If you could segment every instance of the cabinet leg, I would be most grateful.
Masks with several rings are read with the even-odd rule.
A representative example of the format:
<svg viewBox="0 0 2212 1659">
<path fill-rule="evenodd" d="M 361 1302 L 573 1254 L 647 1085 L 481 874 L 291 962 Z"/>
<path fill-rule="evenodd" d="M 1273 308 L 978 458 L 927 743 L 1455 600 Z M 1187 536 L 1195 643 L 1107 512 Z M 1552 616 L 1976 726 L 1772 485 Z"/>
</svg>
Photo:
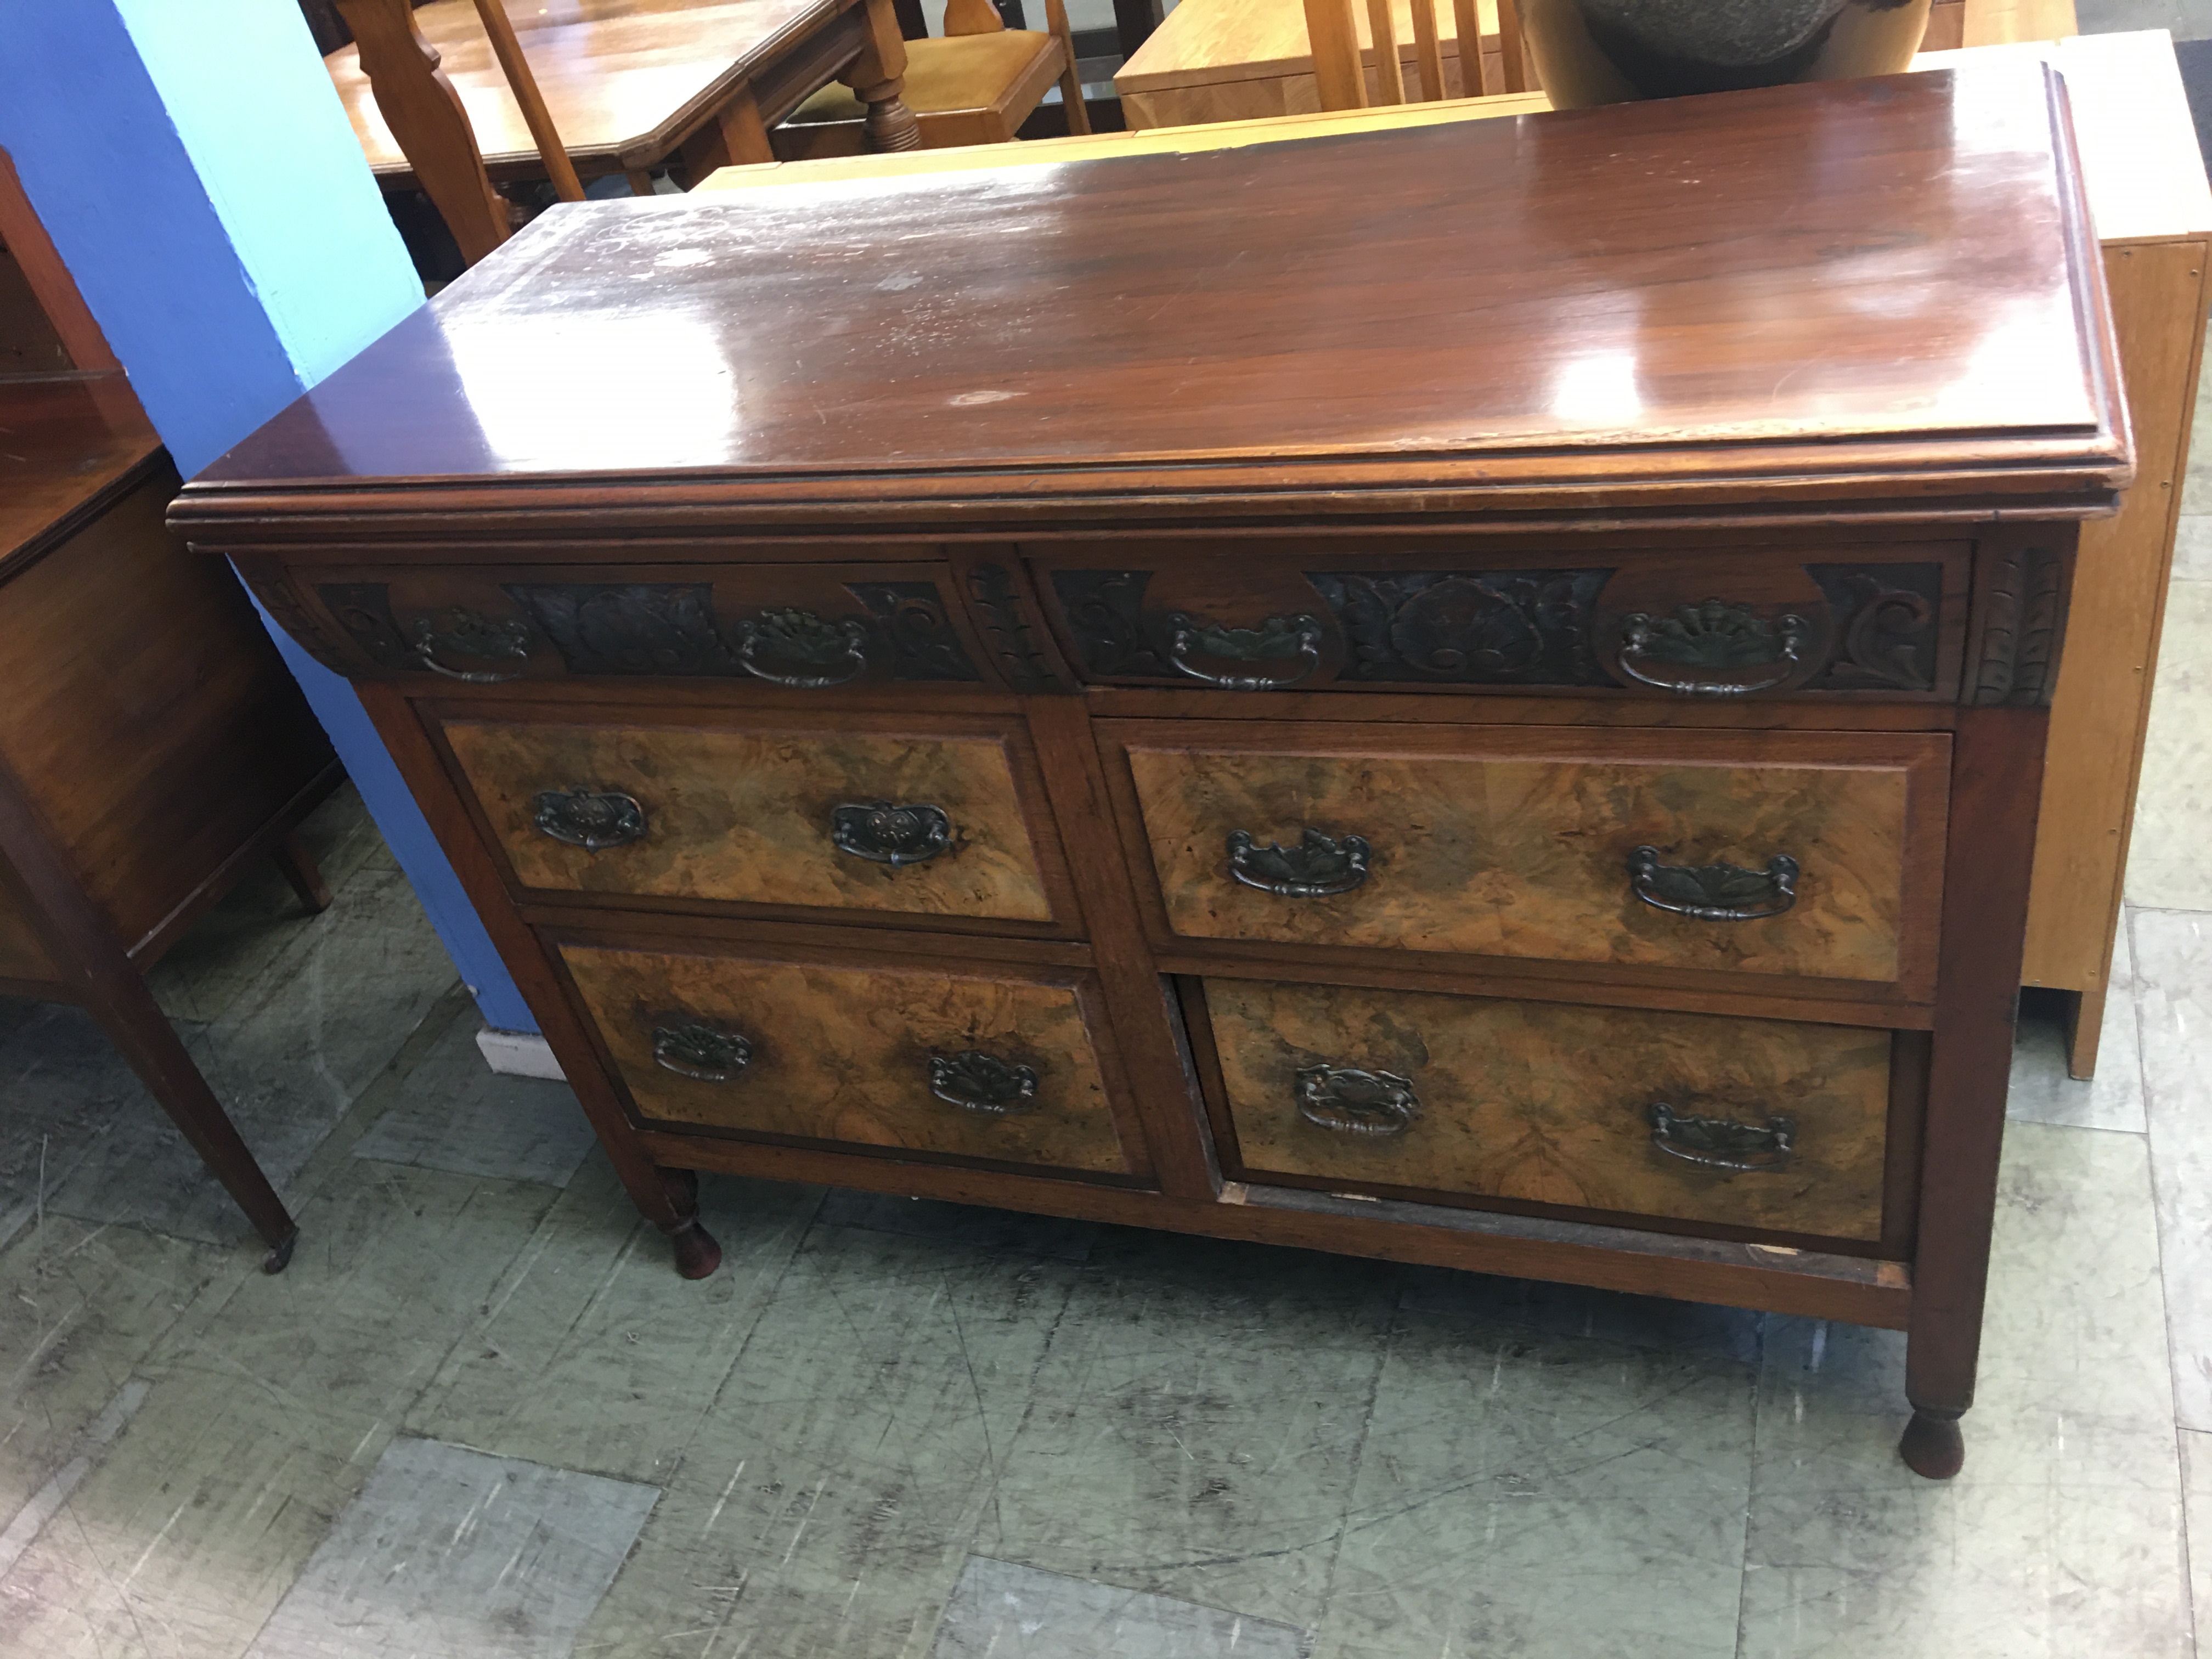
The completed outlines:
<svg viewBox="0 0 2212 1659">
<path fill-rule="evenodd" d="M 2106 978 L 2089 990 L 2072 994 L 2067 1037 L 2069 1075 L 2077 1081 L 2093 1080 L 2096 1066 L 2109 988 L 2109 963 Z"/>
<path fill-rule="evenodd" d="M 271 850 L 273 859 L 309 915 L 317 915 L 326 909 L 332 902 L 332 894 L 315 858 L 295 831 L 288 831 Z"/>
<path fill-rule="evenodd" d="M 719 1267 L 723 1255 L 718 1243 L 707 1232 L 698 1219 L 698 1179 L 696 1170 L 660 1168 L 657 1173 L 676 1214 L 673 1224 L 659 1223 L 671 1240 L 678 1273 L 685 1279 L 700 1279 L 712 1275 Z"/>
<path fill-rule="evenodd" d="M 99 987 L 85 1004 L 137 1074 L 269 1246 L 262 1267 L 269 1273 L 280 1273 L 289 1261 L 299 1229 L 155 1000 L 135 974 L 127 973 Z"/>
<path fill-rule="evenodd" d="M 1948 1480 L 1959 1474 L 1964 1463 L 1964 1444 L 1958 1409 L 1917 1407 L 1899 1443 L 1899 1454 L 1906 1465 L 1920 1476 L 1933 1480 Z"/>
</svg>

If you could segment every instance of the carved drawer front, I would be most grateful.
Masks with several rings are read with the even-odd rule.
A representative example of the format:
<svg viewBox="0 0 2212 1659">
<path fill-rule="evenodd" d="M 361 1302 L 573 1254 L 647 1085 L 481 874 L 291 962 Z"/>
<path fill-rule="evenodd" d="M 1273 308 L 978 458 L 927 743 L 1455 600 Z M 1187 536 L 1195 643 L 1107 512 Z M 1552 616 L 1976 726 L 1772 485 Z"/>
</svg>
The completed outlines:
<svg viewBox="0 0 2212 1659">
<path fill-rule="evenodd" d="M 1587 689 L 1717 700 L 1790 693 L 1876 694 L 1887 698 L 1947 699 L 1958 694 L 1972 550 L 1966 542 L 1671 551 L 1645 548 L 1512 552 L 1491 547 L 1412 555 L 1293 539 L 1258 556 L 1209 543 L 1032 549 L 1040 591 L 1071 664 L 1093 683 L 1237 690 Z"/>
<path fill-rule="evenodd" d="M 424 571 L 364 568 L 318 577 L 310 589 L 329 619 L 328 635 L 366 665 L 477 685 L 565 676 L 701 678 L 823 693 L 845 685 L 904 683 L 995 687 L 1000 680 L 963 617 L 947 567 L 937 563 L 828 565 L 624 565 L 617 570 L 522 565 Z"/>
<path fill-rule="evenodd" d="M 1285 1176 L 1435 1196 L 1462 1195 L 1868 1242 L 1881 1238 L 1886 1123 L 1891 1085 L 1892 1034 L 1861 1028 L 1212 978 L 1202 988 L 1239 1165 L 1253 1181 Z"/>
<path fill-rule="evenodd" d="M 1023 730 L 1017 720 L 944 719 L 921 726 L 888 716 L 848 714 L 833 722 L 786 717 L 712 726 L 450 718 L 442 732 L 520 888 L 1033 922 L 1069 921 L 1065 879 Z"/>
<path fill-rule="evenodd" d="M 1079 975 L 1005 975 L 955 966 L 876 967 L 751 955 L 665 953 L 568 944 L 560 953 L 639 1113 L 657 1123 L 1100 1173 L 1138 1172 L 1117 1133 L 1091 1032 L 1100 1019 L 1088 981 Z"/>
<path fill-rule="evenodd" d="M 1942 734 L 1764 733 L 1207 722 L 1101 721 L 1125 813 L 1140 823 L 1125 838 L 1150 851 L 1154 928 L 1167 939 L 1258 941 L 1325 950 L 1346 946 L 1899 983 L 1915 996 L 1932 987 L 1949 738 Z"/>
</svg>

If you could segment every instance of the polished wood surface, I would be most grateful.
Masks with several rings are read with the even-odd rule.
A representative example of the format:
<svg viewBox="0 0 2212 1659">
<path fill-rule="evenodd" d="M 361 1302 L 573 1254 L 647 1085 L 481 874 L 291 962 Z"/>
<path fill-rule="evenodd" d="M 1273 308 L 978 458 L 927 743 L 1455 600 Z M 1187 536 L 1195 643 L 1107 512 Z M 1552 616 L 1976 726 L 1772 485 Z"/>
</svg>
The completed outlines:
<svg viewBox="0 0 2212 1659">
<path fill-rule="evenodd" d="M 706 731 L 633 725 L 450 721 L 443 730 L 521 887 L 695 897 L 780 905 L 1048 921 L 1053 914 L 1014 772 L 1034 770 L 1034 762 L 1012 752 L 1012 731 L 946 733 L 942 721 L 832 723 L 793 720 Z M 884 803 L 936 808 L 951 826 L 944 850 L 898 867 L 839 849 L 832 836 L 839 809 Z M 538 796 L 577 789 L 621 793 L 637 804 L 645 829 L 639 839 L 593 853 L 555 839 L 537 823 Z"/>
<path fill-rule="evenodd" d="M 1454 998 L 1209 976 L 1203 994 L 1243 1170 L 1257 1182 L 1279 1173 L 1392 1190 L 1427 1189 L 1627 1215 L 1698 1220 L 1868 1243 L 1880 1238 L 1892 1038 L 1888 1031 Z M 1735 1170 L 1698 1166 L 1655 1146 L 1650 1109 L 1660 1102 L 1681 1115 L 1760 1127 L 1778 1115 L 1792 1120 L 1793 1149 L 1775 1169 Z M 1410 1085 L 1419 1115 L 1389 1133 L 1324 1127 L 1301 1110 L 1297 1073 L 1316 1066 L 1389 1074 Z"/>
<path fill-rule="evenodd" d="M 1181 721 L 1103 724 L 1101 737 L 1126 760 L 1140 817 L 1131 842 L 1148 848 L 1169 929 L 1183 938 L 1262 940 L 1324 949 L 1339 945 L 1909 983 L 1924 995 L 1932 982 L 1948 744 L 1942 737 L 1793 734 L 1748 743 L 1741 733 L 1592 735 L 1492 728 L 1370 730 Z M 1747 921 L 1703 920 L 1661 909 L 1638 898 L 1628 862 L 1645 845 L 1670 866 L 1734 865 L 1756 873 L 1779 854 L 1799 866 L 1793 901 L 1779 913 Z M 1332 896 L 1283 896 L 1235 879 L 1224 847 L 1240 831 L 1261 844 L 1294 846 L 1309 830 L 1359 837 L 1371 848 L 1364 880 Z"/>
<path fill-rule="evenodd" d="M 1229 503 L 1240 484 L 1326 491 L 1513 484 L 1539 503 L 1691 501 L 1784 469 L 1774 495 L 1832 501 L 1871 491 L 1875 465 L 1942 489 L 2102 512 L 2123 476 L 2108 336 L 2075 328 L 2075 284 L 2094 279 L 2048 89 L 2028 70 L 1989 72 L 2008 120 L 1963 119 L 1956 77 L 1938 73 L 1547 118 L 1369 132 L 1308 145 L 1062 168 L 1017 202 L 981 179 L 888 180 L 865 199 L 833 189 L 729 204 L 611 203 L 554 209 L 479 276 L 446 291 L 204 472 L 179 508 L 185 522 L 276 485 L 356 477 L 496 479 L 564 472 L 635 491 L 608 464 L 608 423 L 647 424 L 660 470 L 716 468 L 697 495 L 817 514 L 871 499 L 985 496 L 1005 487 L 958 476 L 977 467 L 1032 469 L 1016 492 L 1029 501 L 1165 483 Z M 900 224 L 896 265 L 842 287 L 837 332 L 818 331 L 823 238 L 860 238 L 885 214 Z M 561 345 L 532 375 L 514 348 L 513 293 L 526 280 L 536 302 L 562 313 Z M 654 246 L 653 319 L 641 326 L 625 263 Z M 1377 176 L 1419 180 L 1419 213 L 1376 195 Z M 1689 440 L 1729 445 L 1707 465 L 1684 465 Z M 1817 152 L 1787 137 L 1811 120 L 1825 135 Z M 1009 267 L 997 239 L 1017 228 L 1024 257 Z M 440 389 L 392 404 L 388 386 Z"/>
<path fill-rule="evenodd" d="M 160 439 L 134 403 L 118 411 L 98 380 L 43 378 L 0 382 L 0 573 L 112 499 L 160 449 Z"/>
<path fill-rule="evenodd" d="M 1915 1325 L 1913 1466 L 1946 1474 L 1938 1424 L 1970 1398 L 2006 1078 L 1996 1029 L 2015 974 L 2040 745 L 2062 650 L 2078 526 L 2123 489 L 2131 465 L 2098 269 L 2053 82 L 2020 64 L 1499 122 L 1346 120 L 1287 141 L 1001 167 L 797 185 L 680 203 L 561 208 L 188 489 L 173 518 L 240 568 L 300 643 L 355 680 L 636 1201 L 695 1273 L 710 1261 L 686 1170 L 732 1170 L 1733 1301 L 1796 1314 Z M 1176 767 L 1206 763 L 1285 834 L 1310 798 L 1471 823 L 1466 787 L 1425 782 L 1428 762 L 1535 763 L 1552 836 L 1493 835 L 1504 879 L 1591 896 L 1556 843 L 1605 842 L 1650 799 L 1692 856 L 1759 861 L 1775 814 L 1830 842 L 1866 899 L 1824 914 L 1820 858 L 1802 866 L 1804 912 L 1897 980 L 1407 948 L 1427 917 L 1399 911 L 1395 944 L 1175 934 L 1121 738 Z M 445 729 L 471 724 L 803 733 L 809 757 L 755 769 L 844 781 L 853 733 L 980 737 L 1025 728 L 1055 835 L 1034 842 L 1053 922 L 520 884 Z M 1358 1004 L 1330 1033 L 1452 1080 L 1426 1097 L 1447 1124 L 1492 1102 L 1546 1112 L 1546 1145 L 1482 1137 L 1471 1170 L 1378 1175 L 1252 1167 L 1206 987 Z M 1013 1158 L 909 1128 L 931 1052 L 982 1035 L 1010 1052 L 964 1063 L 1000 1105 L 1026 1098 L 1016 1042 L 1081 1028 L 1120 1165 Z M 1680 1101 L 1644 1099 L 1639 1134 L 1582 1144 L 1620 1113 L 1537 1083 L 1595 1075 L 1611 1048 L 1640 1053 Z M 1493 1042 L 1451 1046 L 1479 1003 L 1516 1009 L 1529 1090 L 1491 1091 Z M 713 763 L 640 774 L 678 817 L 728 788 Z M 806 1040 L 795 1086 L 749 1094 L 750 1068 L 793 1031 Z M 1780 895 L 1780 874 L 1692 876 L 1723 909 Z M 746 657 L 775 606 L 803 608 L 767 673 Z M 1720 1205 L 1759 1177 L 1789 1195 L 1755 1217 Z M 1367 1083 L 1323 1073 L 1326 1105 L 1357 1117 Z M 652 1103 L 677 1088 L 738 1103 L 690 1115 Z M 544 376 L 518 343 L 558 334 L 565 361 Z M 1772 917 L 1670 915 L 1664 926 L 1786 927 Z M 1200 836 L 1201 808 L 1171 775 L 1163 793 Z M 811 854 L 786 838 L 757 855 L 803 872 Z M 1418 866 L 1381 847 L 1370 890 Z M 1687 850 L 1723 814 L 1726 854 Z M 1479 880 L 1428 860 L 1437 891 Z M 639 965 L 587 985 L 593 956 Z M 1435 1044 L 1407 1013 L 1447 1009 Z"/>
<path fill-rule="evenodd" d="M 570 944 L 561 954 L 638 1109 L 650 1119 L 675 1123 L 1051 1168 L 1121 1174 L 1133 1167 L 1119 1145 L 1079 981 L 1060 975 L 1029 980 L 953 968 L 896 968 L 769 958 L 603 950 Z M 1005 1115 L 951 1103 L 933 1091 L 931 1059 L 975 1051 L 1035 1073 L 1035 1098 Z M 731 1082 L 679 1075 L 656 1056 L 655 1032 L 693 1019 L 749 1039 L 750 1058 Z"/>
<path fill-rule="evenodd" d="M 1251 118 L 1391 102 L 1382 93 L 1368 0 L 1345 4 L 1365 74 L 1357 100 L 1350 84 L 1325 97 L 1316 80 L 1310 36 L 1311 9 L 1304 0 L 1183 0 L 1115 76 L 1126 116 L 1133 131 Z M 1534 91 L 1538 86 L 1517 46 L 1518 31 L 1510 1 L 1480 0 L 1481 75 L 1479 81 L 1463 71 L 1458 42 L 1470 35 L 1467 11 L 1473 0 L 1437 5 L 1440 56 L 1447 96 Z M 1938 0 L 1930 11 L 1924 51 L 2060 39 L 2076 33 L 2072 0 Z M 1429 0 L 1393 0 L 1389 33 L 1397 44 L 1403 80 L 1418 87 L 1418 13 Z M 1350 63 L 1346 51 L 1328 47 L 1330 73 L 1342 79 Z M 1334 0 L 1319 0 L 1331 15 Z"/>
<path fill-rule="evenodd" d="M 10 325 L 44 331 L 59 347 L 63 359 L 34 367 L 118 373 L 121 368 L 24 192 L 8 151 L 0 148 L 0 247 L 21 279 L 22 289 L 12 295 Z"/>
</svg>

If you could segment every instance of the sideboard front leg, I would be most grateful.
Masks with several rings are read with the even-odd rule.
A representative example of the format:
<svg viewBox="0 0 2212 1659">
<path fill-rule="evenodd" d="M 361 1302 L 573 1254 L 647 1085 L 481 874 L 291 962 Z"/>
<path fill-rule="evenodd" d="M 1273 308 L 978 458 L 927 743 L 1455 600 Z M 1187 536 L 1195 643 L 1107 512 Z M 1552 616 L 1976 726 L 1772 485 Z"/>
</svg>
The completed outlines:
<svg viewBox="0 0 2212 1659">
<path fill-rule="evenodd" d="M 696 1170 L 663 1167 L 657 1170 L 660 1182 L 675 1214 L 672 1222 L 656 1221 L 671 1240 L 678 1275 L 689 1279 L 701 1279 L 714 1273 L 722 1259 L 720 1245 L 705 1230 L 698 1219 L 698 1177 Z"/>
<path fill-rule="evenodd" d="M 1958 1419 L 1972 1403 L 2011 1059 L 2046 714 L 2040 708 L 1991 707 L 1963 710 L 1954 742 L 1939 973 L 1908 1345 L 1906 1393 L 1915 1412 L 1899 1448 L 1909 1468 L 1930 1479 L 1949 1479 L 1963 1466 L 1964 1445 Z"/>
<path fill-rule="evenodd" d="M 918 119 L 902 98 L 907 56 L 892 0 L 863 0 L 869 43 L 853 64 L 839 77 L 866 107 L 864 131 L 868 149 L 878 154 L 920 149 L 921 137 Z"/>
</svg>

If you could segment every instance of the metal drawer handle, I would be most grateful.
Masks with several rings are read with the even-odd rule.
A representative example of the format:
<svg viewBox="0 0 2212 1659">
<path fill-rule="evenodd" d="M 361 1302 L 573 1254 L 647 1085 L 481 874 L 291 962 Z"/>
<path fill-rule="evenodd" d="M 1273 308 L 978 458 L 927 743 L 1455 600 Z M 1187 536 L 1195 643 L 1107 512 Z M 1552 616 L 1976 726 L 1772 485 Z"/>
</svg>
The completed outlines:
<svg viewBox="0 0 2212 1659">
<path fill-rule="evenodd" d="M 526 671 L 530 636 L 529 625 L 516 619 L 497 623 L 472 610 L 455 606 L 440 613 L 436 622 L 428 615 L 415 619 L 413 654 L 428 670 L 447 678 L 471 684 L 501 684 L 520 678 Z M 465 671 L 447 667 L 437 659 L 441 652 L 483 660 L 514 659 L 526 665 L 509 672 Z"/>
<path fill-rule="evenodd" d="M 1635 897 L 1656 908 L 1705 921 L 1729 921 L 1763 919 L 1781 915 L 1794 907 L 1801 866 L 1787 854 L 1774 854 L 1762 872 L 1724 863 L 1698 866 L 1662 865 L 1657 848 L 1644 845 L 1631 851 L 1626 866 Z"/>
<path fill-rule="evenodd" d="M 748 672 L 776 685 L 794 689 L 828 689 L 851 683 L 867 670 L 866 625 L 855 618 L 833 624 L 812 611 L 794 608 L 763 611 L 759 618 L 739 623 L 738 662 Z M 772 659 L 821 666 L 847 665 L 841 672 L 811 675 L 779 673 L 756 663 L 755 653 L 764 650 Z"/>
<path fill-rule="evenodd" d="M 1261 847 L 1249 831 L 1232 831 L 1227 841 L 1230 874 L 1238 884 L 1280 896 L 1316 897 L 1339 895 L 1359 887 L 1368 877 L 1371 848 L 1367 841 L 1355 834 L 1335 838 L 1310 826 L 1297 846 L 1287 848 L 1275 842 Z"/>
<path fill-rule="evenodd" d="M 1812 636 L 1812 625 L 1799 615 L 1785 614 L 1770 624 L 1745 607 L 1711 598 L 1698 605 L 1680 606 L 1671 617 L 1655 617 L 1641 611 L 1626 617 L 1619 665 L 1630 678 L 1655 688 L 1689 696 L 1726 696 L 1753 693 L 1780 687 L 1798 672 Z M 1705 678 L 1699 672 L 1764 668 L 1777 665 L 1773 672 L 1751 678 Z M 1689 668 L 1688 676 L 1653 672 L 1646 665 Z"/>
<path fill-rule="evenodd" d="M 1204 625 L 1182 612 L 1170 615 L 1170 661 L 1179 672 L 1214 686 L 1237 690 L 1265 690 L 1288 687 L 1308 677 L 1320 665 L 1323 634 L 1321 623 L 1311 615 L 1270 617 L 1257 629 Z M 1186 658 L 1194 650 L 1205 657 L 1231 661 L 1298 659 L 1296 671 L 1279 677 L 1218 675 L 1193 665 Z"/>
<path fill-rule="evenodd" d="M 744 1036 L 694 1019 L 684 1019 L 674 1024 L 655 1027 L 652 1034 L 654 1062 L 665 1070 L 696 1080 L 718 1083 L 737 1081 L 750 1064 L 753 1043 Z"/>
<path fill-rule="evenodd" d="M 1036 1109 L 1039 1077 L 1032 1066 L 1009 1063 L 981 1051 L 971 1049 L 951 1054 L 932 1054 L 928 1060 L 929 1091 L 938 1099 L 966 1110 L 994 1116 L 1018 1115 Z"/>
<path fill-rule="evenodd" d="M 873 803 L 841 805 L 832 810 L 830 839 L 838 851 L 895 868 L 925 862 L 945 850 L 952 833 L 949 817 L 941 808 L 930 805 L 896 805 L 881 799 Z"/>
<path fill-rule="evenodd" d="M 565 791 L 545 791 L 533 797 L 533 825 L 540 832 L 557 841 L 594 853 L 643 839 L 648 830 L 643 808 L 633 797 L 617 791 L 596 791 L 577 785 Z"/>
<path fill-rule="evenodd" d="M 1382 1136 L 1404 1133 L 1419 1118 L 1422 1107 L 1409 1079 L 1391 1073 L 1322 1064 L 1300 1068 L 1295 1074 L 1295 1095 L 1301 1115 L 1322 1128 L 1352 1134 Z"/>
<path fill-rule="evenodd" d="M 1679 1115 L 1665 1102 L 1655 1102 L 1647 1109 L 1653 1145 L 1663 1152 L 1703 1167 L 1741 1172 L 1769 1172 L 1788 1165 L 1795 1152 L 1796 1121 L 1787 1115 L 1769 1115 L 1763 1126 L 1711 1117 Z"/>
</svg>

